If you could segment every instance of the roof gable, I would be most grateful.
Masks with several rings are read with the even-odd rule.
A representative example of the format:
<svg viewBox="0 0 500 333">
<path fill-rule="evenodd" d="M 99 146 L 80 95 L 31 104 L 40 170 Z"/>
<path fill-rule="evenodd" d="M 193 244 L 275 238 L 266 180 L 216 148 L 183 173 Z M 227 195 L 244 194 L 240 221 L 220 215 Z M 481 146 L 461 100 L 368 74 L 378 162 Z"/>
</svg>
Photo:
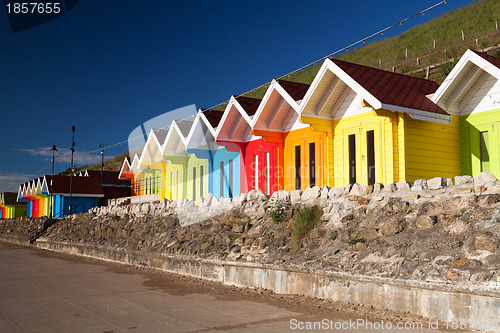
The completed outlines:
<svg viewBox="0 0 500 333">
<path fill-rule="evenodd" d="M 224 112 L 224 111 L 209 109 L 201 109 L 202 113 L 202 114 L 209 123 L 214 130 L 217 128 L 223 116 Z"/>
<path fill-rule="evenodd" d="M 154 130 L 151 130 L 149 134 L 145 145 L 142 151 L 140 159 L 138 168 L 140 168 L 144 165 L 148 165 L 154 162 L 161 161 L 162 157 L 162 148 Z"/>
<path fill-rule="evenodd" d="M 363 107 L 369 107 L 376 110 L 381 109 L 404 112 L 416 119 L 446 123 L 451 121 L 449 114 L 426 97 L 436 91 L 438 84 L 432 81 L 347 62 L 336 59 L 326 59 L 301 104 L 301 115 L 329 119 L 337 119 L 343 117 L 344 113 L 349 114 L 346 110 L 351 110 L 355 112 L 364 112 Z"/>
<path fill-rule="evenodd" d="M 492 95 L 500 96 L 500 59 L 483 53 L 471 50 L 467 50 L 452 70 L 432 97 L 432 101 L 449 112 L 456 115 L 469 114 L 474 112 L 483 111 L 500 107 L 499 98 Z"/>
<path fill-rule="evenodd" d="M 276 80 L 279 84 L 288 94 L 294 101 L 299 101 L 303 99 L 306 93 L 310 86 L 309 84 L 300 83 L 281 79 Z"/>
<path fill-rule="evenodd" d="M 2 192 L 4 193 L 0 193 L 0 204 L 7 206 L 14 206 L 18 205 L 17 200 L 17 193 L 13 192 Z"/>
<path fill-rule="evenodd" d="M 210 113 L 211 110 L 204 109 L 200 109 L 197 114 L 192 126 L 189 134 L 187 138 L 187 149 L 191 151 L 192 150 L 216 150 L 218 146 L 215 141 L 215 135 L 216 131 L 207 117 L 206 117 L 208 112 L 209 117 L 213 117 Z M 222 119 L 223 111 L 215 111 L 220 114 L 220 119 Z M 219 115 L 215 115 L 218 117 Z"/>
<path fill-rule="evenodd" d="M 309 85 L 282 80 L 273 80 L 266 91 L 266 93 L 253 119 L 252 128 L 255 130 L 260 130 L 278 132 L 285 132 L 289 131 L 298 118 L 300 108 L 298 103 L 304 96 Z"/>
<path fill-rule="evenodd" d="M 136 154 L 135 153 L 130 169 L 133 172 L 140 171 L 139 168 L 140 160 L 138 155 Z"/>
<path fill-rule="evenodd" d="M 128 156 L 125 158 L 119 173 L 119 178 L 122 179 L 122 177 L 125 178 L 125 175 L 130 175 L 132 174 L 130 165 Z"/>
<path fill-rule="evenodd" d="M 255 114 L 261 101 L 260 99 L 239 96 L 239 97 L 232 96 L 225 110 L 222 118 L 216 132 L 216 140 L 221 141 L 243 142 L 250 141 L 252 138 L 251 128 L 252 122 L 252 118 Z"/>
<path fill-rule="evenodd" d="M 185 131 L 188 124 L 191 128 L 192 122 L 193 121 L 189 121 L 189 123 L 182 123 L 183 121 L 179 121 L 173 120 L 164 144 L 162 148 L 162 156 L 186 156 L 188 155 L 186 150 L 187 146 L 186 136 L 190 133 L 188 131 L 185 136 L 181 129 Z"/>
<path fill-rule="evenodd" d="M 17 196 L 17 200 L 20 201 L 24 200 L 23 198 L 24 196 L 25 184 L 21 184 L 19 187 Z"/>
</svg>

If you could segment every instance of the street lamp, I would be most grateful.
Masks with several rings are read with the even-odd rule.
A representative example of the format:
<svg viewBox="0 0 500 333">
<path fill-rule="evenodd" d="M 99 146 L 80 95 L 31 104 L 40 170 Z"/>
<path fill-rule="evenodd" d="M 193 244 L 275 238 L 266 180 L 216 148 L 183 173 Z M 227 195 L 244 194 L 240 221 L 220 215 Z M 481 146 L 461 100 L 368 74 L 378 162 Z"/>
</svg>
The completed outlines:
<svg viewBox="0 0 500 333">
<path fill-rule="evenodd" d="M 53 182 L 54 172 L 55 156 L 55 152 L 58 151 L 55 144 L 53 146 L 50 151 L 52 152 L 52 175 L 51 182 L 50 187 L 51 185 L 50 192 L 51 196 L 50 203 L 50 217 L 52 220 L 53 216 Z"/>
<path fill-rule="evenodd" d="M 103 183 L 103 176 L 104 160 L 104 145 L 102 144 L 100 144 L 101 152 L 101 187 Z"/>
<path fill-rule="evenodd" d="M 72 178 L 74 170 L 73 161 L 74 161 L 75 143 L 74 139 L 75 131 L 75 126 L 72 126 L 72 143 L 71 152 L 72 150 L 71 158 L 71 162 L 70 169 L 71 167 L 70 180 L 70 193 L 69 210 L 69 214 L 73 213 L 72 212 Z"/>
</svg>

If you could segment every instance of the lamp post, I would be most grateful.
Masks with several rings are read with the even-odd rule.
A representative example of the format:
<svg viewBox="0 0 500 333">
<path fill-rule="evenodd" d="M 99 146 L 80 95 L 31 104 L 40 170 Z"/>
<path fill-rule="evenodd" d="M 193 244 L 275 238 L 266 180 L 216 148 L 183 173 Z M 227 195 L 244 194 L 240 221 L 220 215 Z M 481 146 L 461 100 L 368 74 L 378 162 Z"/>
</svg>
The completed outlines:
<svg viewBox="0 0 500 333">
<path fill-rule="evenodd" d="M 72 150 L 71 158 L 71 162 L 70 169 L 71 167 L 70 180 L 70 193 L 69 210 L 70 215 L 72 211 L 72 180 L 74 169 L 73 163 L 74 159 L 75 145 L 74 137 L 75 133 L 75 126 L 72 126 L 72 143 L 71 152 Z"/>
<path fill-rule="evenodd" d="M 52 152 L 52 175 L 51 182 L 50 187 L 51 185 L 50 192 L 50 197 L 51 195 L 50 202 L 50 217 L 52 220 L 53 216 L 53 182 L 54 172 L 55 156 L 55 152 L 58 151 L 55 144 L 53 146 L 50 151 Z"/>
<path fill-rule="evenodd" d="M 101 152 L 101 187 L 103 183 L 103 176 L 104 160 L 104 145 L 102 144 L 100 144 Z"/>
</svg>

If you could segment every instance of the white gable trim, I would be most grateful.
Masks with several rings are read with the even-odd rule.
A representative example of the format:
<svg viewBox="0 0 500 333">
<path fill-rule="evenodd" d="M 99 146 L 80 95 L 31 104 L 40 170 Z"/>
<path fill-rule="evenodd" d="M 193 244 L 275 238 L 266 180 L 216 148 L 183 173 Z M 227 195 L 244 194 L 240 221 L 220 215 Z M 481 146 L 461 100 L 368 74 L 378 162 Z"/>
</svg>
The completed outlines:
<svg viewBox="0 0 500 333">
<path fill-rule="evenodd" d="M 442 99 L 444 95 L 457 78 L 460 73 L 462 72 L 466 65 L 470 62 L 494 77 L 500 80 L 500 69 L 492 64 L 488 61 L 471 50 L 467 50 L 452 70 L 445 79 L 441 85 L 434 94 L 431 99 L 435 103 L 439 105 L 443 103 Z"/>
<path fill-rule="evenodd" d="M 251 126 L 252 130 L 254 129 L 256 125 L 258 120 L 262 116 L 263 111 L 274 91 L 278 92 L 278 93 L 285 102 L 289 104 L 294 111 L 298 114 L 300 110 L 300 106 L 286 91 L 279 83 L 279 81 L 273 79 L 266 92 L 253 118 Z"/>
<path fill-rule="evenodd" d="M 414 119 L 430 121 L 446 124 L 451 123 L 451 116 L 434 113 L 406 107 L 392 105 L 383 103 L 370 93 L 332 61 L 330 59 L 326 59 L 300 105 L 300 114 L 302 115 L 311 98 L 328 71 L 330 71 L 371 106 L 374 110 L 385 109 L 407 113 Z M 331 117 L 314 116 L 307 113 L 303 115 L 313 117 L 324 119 L 331 119 Z"/>
<path fill-rule="evenodd" d="M 239 113 L 242 118 L 246 121 L 250 129 L 252 129 L 252 120 L 241 106 L 234 95 L 232 95 L 229 102 L 225 109 L 223 116 L 217 128 L 216 134 L 215 136 L 216 140 L 219 140 L 220 133 L 222 129 L 226 124 L 226 121 L 229 114 L 233 106 L 234 104 L 234 106 Z M 226 141 L 233 141 L 231 140 L 223 140 Z"/>
<path fill-rule="evenodd" d="M 187 141 L 186 139 L 179 128 L 175 120 L 173 120 L 171 124 L 170 129 L 163 145 L 161 148 L 161 152 L 162 156 L 165 156 L 165 151 L 167 147 L 168 144 L 175 134 L 176 135 L 178 136 L 187 154 Z"/>
<path fill-rule="evenodd" d="M 145 145 L 142 151 L 138 167 L 142 166 L 142 165 L 144 161 L 145 153 L 146 153 L 148 148 L 152 141 L 152 144 L 156 144 L 156 148 L 160 154 L 162 153 L 161 146 L 155 134 L 153 129 L 151 129 L 147 140 Z"/>
<path fill-rule="evenodd" d="M 186 140 L 186 146 L 189 147 L 189 143 L 190 143 L 196 130 L 196 126 L 201 122 L 203 121 L 203 123 L 207 126 L 215 141 L 216 133 L 216 132 L 204 114 L 204 112 L 200 109 L 197 114 Z"/>
<path fill-rule="evenodd" d="M 121 179 L 123 172 L 126 166 L 128 166 L 129 171 L 131 172 L 132 170 L 127 158 L 125 158 L 121 168 L 120 171 L 118 178 L 119 179 Z"/>
</svg>

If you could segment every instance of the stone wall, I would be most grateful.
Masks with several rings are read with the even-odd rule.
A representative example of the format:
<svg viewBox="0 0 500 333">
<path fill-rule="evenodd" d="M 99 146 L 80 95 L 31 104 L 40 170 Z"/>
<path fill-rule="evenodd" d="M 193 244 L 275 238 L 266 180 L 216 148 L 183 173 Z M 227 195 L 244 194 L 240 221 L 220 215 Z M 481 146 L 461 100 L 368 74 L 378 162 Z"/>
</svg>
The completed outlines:
<svg viewBox="0 0 500 333">
<path fill-rule="evenodd" d="M 257 190 L 231 199 L 208 196 L 197 205 L 189 200 L 117 205 L 95 208 L 88 213 L 66 217 L 47 229 L 43 237 L 49 248 L 102 257 L 101 246 L 107 254 L 117 254 L 125 260 L 138 257 L 130 263 L 165 268 L 175 262 L 173 271 L 186 274 L 214 260 L 219 260 L 222 266 L 215 265 L 218 273 L 200 277 L 218 280 L 223 271 L 223 283 L 263 287 L 279 292 L 302 293 L 339 300 L 349 300 L 376 307 L 399 308 L 406 302 L 415 302 L 407 310 L 430 318 L 461 319 L 482 330 L 499 323 L 493 314 L 500 296 L 500 185 L 493 175 L 484 173 L 475 177 L 463 176 L 454 179 L 438 178 L 393 184 L 366 186 L 358 184 L 339 188 L 308 188 L 304 191 L 279 191 L 269 197 Z M 0 238 L 26 242 L 45 222 L 39 219 L 0 221 Z M 293 236 L 294 215 L 311 206 L 319 206 L 324 213 L 309 234 L 297 241 Z M 273 219 L 269 211 L 276 206 L 283 207 L 281 221 Z M 487 311 L 477 307 L 478 302 L 484 302 Z M 400 295 L 403 303 L 392 301 Z"/>
<path fill-rule="evenodd" d="M 270 197 L 260 191 L 253 190 L 232 198 L 221 198 L 213 197 L 211 193 L 198 204 L 191 200 L 185 199 L 174 201 L 165 200 L 161 203 L 155 194 L 141 200 L 132 198 L 131 205 L 127 200 L 105 207 L 97 207 L 88 211 L 99 216 L 110 215 L 117 215 L 121 217 L 126 215 L 143 216 L 152 213 L 166 214 L 173 211 L 178 215 L 180 226 L 186 226 L 200 222 L 236 208 L 244 207 L 244 213 L 251 214 L 264 213 L 265 203 L 280 201 L 308 206 L 317 205 L 323 207 L 324 213 L 323 219 L 328 219 L 332 228 L 341 227 L 341 220 L 357 207 L 366 205 L 369 211 L 385 205 L 392 198 L 399 198 L 411 204 L 421 204 L 425 202 L 432 202 L 459 197 L 464 198 L 480 197 L 492 194 L 500 194 L 500 183 L 495 176 L 489 173 L 484 172 L 474 177 L 468 176 L 458 176 L 454 179 L 437 177 L 429 180 L 420 179 L 411 184 L 405 181 L 383 185 L 379 183 L 370 186 L 355 184 L 337 188 L 323 187 L 310 187 L 305 190 L 277 191 Z"/>
</svg>

